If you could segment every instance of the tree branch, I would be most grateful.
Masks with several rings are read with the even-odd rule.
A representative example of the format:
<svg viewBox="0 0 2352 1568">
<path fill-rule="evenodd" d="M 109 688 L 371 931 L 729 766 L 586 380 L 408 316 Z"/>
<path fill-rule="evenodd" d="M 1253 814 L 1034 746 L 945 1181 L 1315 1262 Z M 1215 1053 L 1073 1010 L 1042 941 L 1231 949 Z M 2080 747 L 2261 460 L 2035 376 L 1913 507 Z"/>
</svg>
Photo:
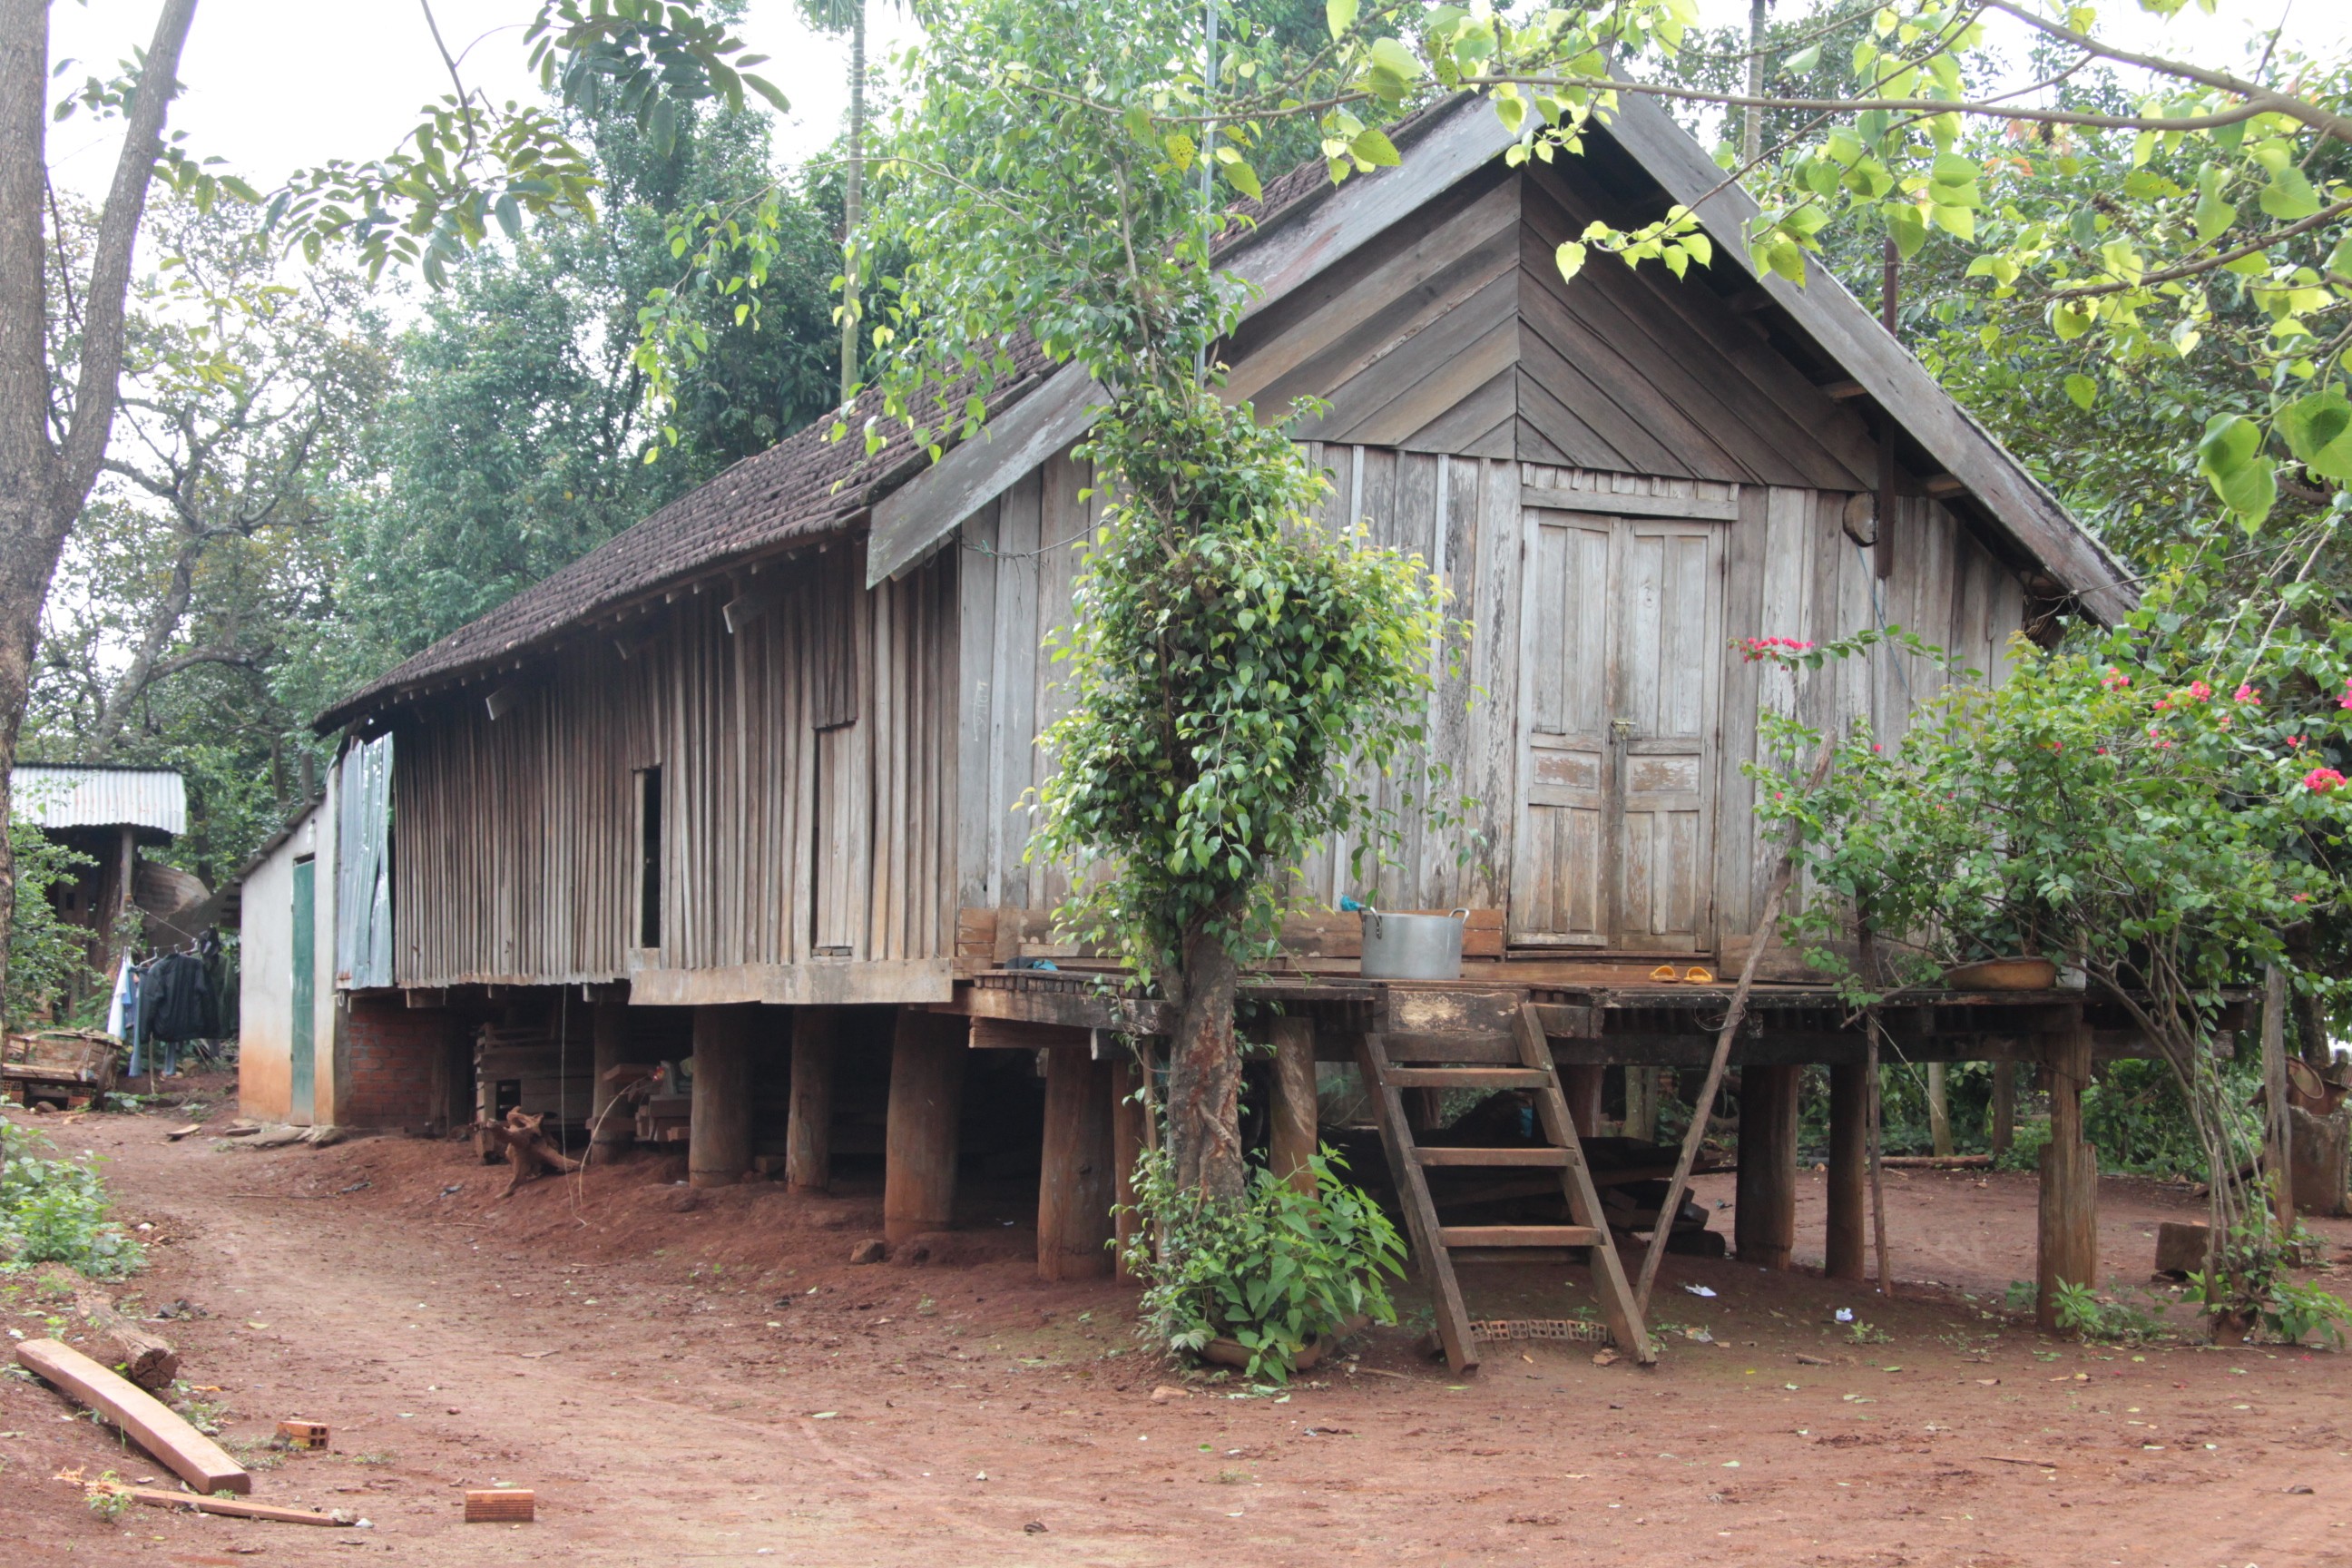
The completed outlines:
<svg viewBox="0 0 2352 1568">
<path fill-rule="evenodd" d="M 176 91 L 179 59 L 194 14 L 196 0 L 164 0 L 128 114 L 124 139 L 94 244 L 74 409 L 63 452 L 62 491 L 52 502 L 61 533 L 96 478 L 111 428 L 125 345 L 127 299 L 134 245 L 154 172 L 170 100 Z"/>
</svg>

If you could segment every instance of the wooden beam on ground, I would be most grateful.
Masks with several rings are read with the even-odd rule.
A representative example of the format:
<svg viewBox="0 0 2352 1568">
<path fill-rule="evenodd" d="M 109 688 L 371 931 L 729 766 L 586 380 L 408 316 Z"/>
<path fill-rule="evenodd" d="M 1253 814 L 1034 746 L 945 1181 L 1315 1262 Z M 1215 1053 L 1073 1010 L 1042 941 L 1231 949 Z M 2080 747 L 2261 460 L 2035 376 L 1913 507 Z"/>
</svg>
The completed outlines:
<svg viewBox="0 0 2352 1568">
<path fill-rule="evenodd" d="M 2087 1029 L 2052 1041 L 2047 1050 L 2051 1109 L 2051 1140 L 2042 1153 L 2037 1215 L 2037 1325 L 2046 1332 L 2057 1329 L 2056 1285 L 2062 1282 L 2089 1286 L 2096 1283 L 2096 1152 L 2084 1137 L 2082 1097 L 2091 1071 L 2091 1046 Z"/>
<path fill-rule="evenodd" d="M 831 1008 L 813 1007 L 796 1011 L 793 1017 L 785 1173 L 788 1190 L 795 1192 L 824 1192 L 830 1189 L 830 1148 L 838 1013 Z"/>
<path fill-rule="evenodd" d="M 1825 1274 L 1829 1279 L 1859 1280 L 1866 1278 L 1867 1265 L 1868 1085 L 1865 1067 L 1858 1063 L 1830 1068 L 1829 1149 L 1826 1203 Z"/>
<path fill-rule="evenodd" d="M 720 1186 L 739 1183 L 751 1167 L 752 1101 L 751 1092 L 751 1063 L 758 1009 L 750 1004 L 697 1007 L 693 1020 L 693 1074 L 688 1150 L 688 1178 L 693 1186 Z"/>
<path fill-rule="evenodd" d="M 954 1016 L 905 1007 L 899 1011 L 894 1036 L 886 1123 L 885 1236 L 893 1244 L 952 1226 L 962 1083 L 968 1056 L 966 1023 Z"/>
<path fill-rule="evenodd" d="M 1301 1192 L 1313 1193 L 1317 1183 L 1308 1162 L 1318 1152 L 1319 1131 L 1315 1059 L 1315 1026 L 1310 1017 L 1285 1016 L 1273 1021 L 1274 1074 L 1268 1157 L 1270 1170 Z"/>
<path fill-rule="evenodd" d="M 225 1490 L 244 1495 L 251 1490 L 251 1477 L 224 1449 L 152 1396 L 90 1358 L 56 1340 L 43 1339 L 22 1342 L 16 1346 L 17 1363 L 72 1398 L 106 1416 L 143 1449 L 204 1495 Z"/>
<path fill-rule="evenodd" d="M 1099 1278 L 1112 1273 L 1115 1261 L 1108 1245 L 1115 1237 L 1111 1209 L 1116 1198 L 1113 1108 L 1114 1062 L 1095 1060 L 1086 1045 L 1055 1047 L 1048 1055 L 1037 1226 L 1037 1272 L 1046 1281 Z"/>
<path fill-rule="evenodd" d="M 352 1526 L 357 1521 L 353 1516 L 257 1503 L 241 1500 L 221 1499 L 154 1488 L 132 1486 L 122 1489 L 133 1501 L 149 1506 L 181 1509 L 220 1516 L 315 1526 Z"/>
<path fill-rule="evenodd" d="M 1740 1262 L 1784 1272 L 1793 1265 L 1799 1068 L 1789 1066 L 1758 1066 L 1743 1068 L 1735 1214 L 1735 1254 Z"/>
</svg>

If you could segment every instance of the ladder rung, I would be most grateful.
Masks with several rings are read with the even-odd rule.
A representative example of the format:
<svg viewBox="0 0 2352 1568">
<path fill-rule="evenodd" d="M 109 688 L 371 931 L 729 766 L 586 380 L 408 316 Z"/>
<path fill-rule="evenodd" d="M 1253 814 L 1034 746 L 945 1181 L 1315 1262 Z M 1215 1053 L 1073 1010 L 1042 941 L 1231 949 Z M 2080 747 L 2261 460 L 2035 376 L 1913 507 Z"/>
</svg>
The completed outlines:
<svg viewBox="0 0 2352 1568">
<path fill-rule="evenodd" d="M 1423 1166 L 1567 1168 L 1569 1152 L 1563 1148 L 1544 1146 L 1483 1148 L 1463 1147 L 1434 1147 L 1424 1145 L 1418 1147 L 1416 1156 Z"/>
<path fill-rule="evenodd" d="M 1575 1247 L 1602 1244 L 1606 1233 L 1594 1227 L 1573 1226 L 1441 1226 L 1438 1244 L 1446 1247 Z"/>
<path fill-rule="evenodd" d="M 1553 1081 L 1550 1074 L 1541 1069 L 1475 1068 L 1391 1068 L 1385 1073 L 1388 1086 L 1397 1088 L 1511 1089 L 1546 1088 Z"/>
</svg>

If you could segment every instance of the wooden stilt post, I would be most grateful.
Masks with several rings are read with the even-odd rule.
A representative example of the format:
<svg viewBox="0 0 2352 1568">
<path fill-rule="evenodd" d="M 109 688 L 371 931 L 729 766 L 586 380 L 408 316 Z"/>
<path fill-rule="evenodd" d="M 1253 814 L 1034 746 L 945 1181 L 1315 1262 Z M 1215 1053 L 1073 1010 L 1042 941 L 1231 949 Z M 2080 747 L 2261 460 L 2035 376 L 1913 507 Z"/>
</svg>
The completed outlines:
<svg viewBox="0 0 2352 1568">
<path fill-rule="evenodd" d="M 697 1006 L 693 1019 L 693 1076 L 689 1129 L 688 1177 L 697 1187 L 728 1185 L 740 1181 L 751 1165 L 752 1103 L 751 1093 L 751 1058 L 757 1006 L 751 1005 Z"/>
<path fill-rule="evenodd" d="M 2096 1153 L 2084 1139 L 2081 1098 L 2091 1070 L 2091 1034 L 2079 1020 L 2069 1032 L 2048 1038 L 2044 1045 L 2051 1099 L 2051 1138 L 2041 1158 L 2038 1216 L 2037 1325 L 2046 1331 L 2056 1330 L 2057 1283 L 2095 1284 L 2096 1274 Z"/>
<path fill-rule="evenodd" d="M 833 1008 L 814 1006 L 795 1009 L 793 1020 L 785 1173 L 789 1191 L 819 1194 L 830 1188 L 830 1139 L 838 1014 Z"/>
<path fill-rule="evenodd" d="M 893 1244 L 927 1232 L 949 1229 L 952 1224 L 962 1079 L 966 1062 L 968 1023 L 955 1016 L 901 1008 L 894 1037 L 886 1128 L 885 1236 Z"/>
<path fill-rule="evenodd" d="M 1736 1194 L 1735 1247 L 1738 1259 L 1769 1269 L 1785 1270 L 1791 1267 L 1794 1237 L 1796 1150 L 1799 1069 L 1795 1067 L 1751 1065 L 1743 1069 Z"/>
<path fill-rule="evenodd" d="M 1926 1064 L 1927 1095 L 1932 1152 L 1938 1158 L 1948 1158 L 1954 1153 L 1948 1087 L 1948 1064 L 1938 1061 Z"/>
<path fill-rule="evenodd" d="M 1606 1068 L 1596 1065 L 1570 1065 L 1559 1068 L 1564 1095 L 1572 1122 L 1580 1138 L 1598 1137 L 1603 1102 L 1603 1091 Z"/>
<path fill-rule="evenodd" d="M 1659 1094 L 1659 1073 L 1657 1068 L 1629 1064 L 1623 1067 L 1626 1112 L 1622 1134 L 1628 1139 L 1648 1142 L 1655 1140 L 1656 1110 Z"/>
<path fill-rule="evenodd" d="M 1112 1239 L 1116 1160 L 1113 1130 L 1113 1063 L 1095 1060 L 1086 1046 L 1056 1046 L 1048 1054 L 1037 1228 L 1037 1268 L 1039 1279 L 1049 1281 L 1101 1277 L 1111 1273 L 1115 1262 L 1107 1244 Z"/>
<path fill-rule="evenodd" d="M 1115 1202 L 1121 1206 L 1114 1226 L 1119 1259 L 1118 1276 L 1124 1280 L 1138 1277 L 1123 1262 L 1128 1249 L 1140 1227 L 1139 1218 L 1130 1211 L 1136 1197 L 1132 1173 L 1138 1158 L 1147 1145 L 1148 1109 L 1138 1097 L 1141 1068 L 1130 1058 L 1118 1061 L 1111 1076 L 1113 1186 Z"/>
<path fill-rule="evenodd" d="M 1865 1068 L 1860 1064 L 1831 1066 L 1825 1271 L 1827 1278 L 1857 1280 L 1866 1278 L 1868 1142 L 1868 1086 Z"/>
<path fill-rule="evenodd" d="M 2008 1152 L 2014 1139 L 2016 1103 L 2017 1063 L 2004 1059 L 1993 1063 L 1989 1138 L 1990 1148 L 1996 1160 Z"/>
<path fill-rule="evenodd" d="M 1268 1154 L 1269 1168 L 1303 1193 L 1315 1191 L 1315 1177 L 1307 1163 L 1318 1150 L 1318 1126 L 1313 1020 L 1306 1017 L 1281 1017 L 1272 1023 L 1275 1051 L 1271 1127 Z"/>
<path fill-rule="evenodd" d="M 593 1144 L 604 1152 L 626 1148 L 634 1140 L 634 1120 L 627 1114 L 612 1110 L 618 1087 L 605 1080 L 609 1070 L 630 1061 L 631 1023 L 627 1003 L 605 994 L 594 1002 L 592 1021 L 594 1077 L 592 1091 L 591 1126 L 594 1129 Z"/>
</svg>

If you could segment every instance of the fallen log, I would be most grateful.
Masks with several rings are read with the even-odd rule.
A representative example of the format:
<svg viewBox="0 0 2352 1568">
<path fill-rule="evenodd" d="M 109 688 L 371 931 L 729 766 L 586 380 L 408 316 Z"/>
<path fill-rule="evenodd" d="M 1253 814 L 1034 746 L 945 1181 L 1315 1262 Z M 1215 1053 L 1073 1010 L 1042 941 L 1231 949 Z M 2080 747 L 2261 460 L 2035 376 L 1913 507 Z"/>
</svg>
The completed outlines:
<svg viewBox="0 0 2352 1568">
<path fill-rule="evenodd" d="M 143 1329 L 117 1311 L 110 1301 L 95 1292 L 78 1293 L 76 1309 L 92 1327 L 107 1339 L 117 1354 L 117 1363 L 129 1381 L 152 1393 L 166 1388 L 178 1373 L 181 1360 L 170 1342 Z"/>
<path fill-rule="evenodd" d="M 221 1447 L 150 1394 L 79 1352 L 58 1342 L 46 1339 L 23 1342 L 16 1347 L 18 1363 L 73 1398 L 107 1416 L 144 1449 L 201 1493 L 208 1494 L 224 1490 L 242 1494 L 251 1491 L 251 1476 Z"/>
<path fill-rule="evenodd" d="M 477 1129 L 491 1151 L 502 1150 L 513 1172 L 503 1196 L 511 1196 L 523 1182 L 543 1173 L 568 1173 L 579 1169 L 579 1163 L 563 1154 L 541 1129 L 547 1113 L 527 1114 L 519 1109 L 510 1110 L 503 1121 L 478 1124 Z"/>
<path fill-rule="evenodd" d="M 247 1500 L 204 1497 L 161 1489 L 132 1486 L 121 1489 L 122 1494 L 143 1505 L 180 1509 L 230 1517 L 318 1526 L 349 1526 L 356 1522 L 355 1516 L 342 1510 L 328 1513 L 252 1502 Z"/>
</svg>

